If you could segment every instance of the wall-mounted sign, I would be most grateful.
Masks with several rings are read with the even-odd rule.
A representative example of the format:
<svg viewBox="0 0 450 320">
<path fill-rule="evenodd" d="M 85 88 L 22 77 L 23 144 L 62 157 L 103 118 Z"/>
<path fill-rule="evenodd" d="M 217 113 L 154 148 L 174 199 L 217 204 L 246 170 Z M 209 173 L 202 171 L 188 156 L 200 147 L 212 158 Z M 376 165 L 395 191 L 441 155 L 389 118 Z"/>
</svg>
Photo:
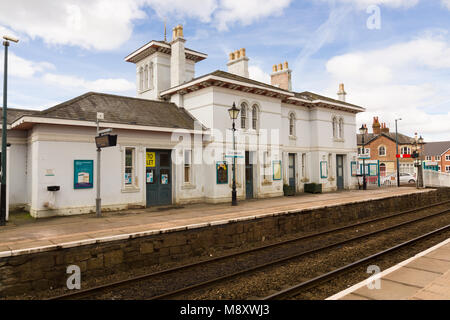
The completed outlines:
<svg viewBox="0 0 450 320">
<path fill-rule="evenodd" d="M 146 152 L 146 167 L 155 167 L 156 163 L 156 153 L 154 152 Z"/>
<path fill-rule="evenodd" d="M 328 176 L 328 172 L 327 161 L 321 161 L 320 164 L 320 172 L 321 178 L 326 179 Z"/>
<path fill-rule="evenodd" d="M 227 162 L 217 162 L 216 165 L 216 172 L 217 184 L 227 184 L 228 182 L 228 167 Z"/>
<path fill-rule="evenodd" d="M 74 189 L 80 189 L 93 188 L 93 160 L 74 160 Z"/>
<path fill-rule="evenodd" d="M 282 176 L 281 171 L 281 161 L 279 160 L 277 161 L 273 161 L 273 180 L 281 180 Z"/>
</svg>

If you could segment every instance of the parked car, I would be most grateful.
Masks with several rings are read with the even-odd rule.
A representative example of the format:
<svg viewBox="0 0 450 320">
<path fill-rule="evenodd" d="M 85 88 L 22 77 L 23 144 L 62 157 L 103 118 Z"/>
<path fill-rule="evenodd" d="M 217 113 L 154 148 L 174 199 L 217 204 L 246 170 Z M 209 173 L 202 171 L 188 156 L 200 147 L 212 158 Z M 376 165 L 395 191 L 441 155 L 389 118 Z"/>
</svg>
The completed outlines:
<svg viewBox="0 0 450 320">
<path fill-rule="evenodd" d="M 416 183 L 416 176 L 415 174 L 405 173 L 400 173 L 400 184 L 412 184 Z M 382 177 L 382 179 L 381 183 L 385 185 L 394 184 L 396 184 L 397 174 L 395 173 L 393 174 L 391 174 L 384 177 Z"/>
</svg>

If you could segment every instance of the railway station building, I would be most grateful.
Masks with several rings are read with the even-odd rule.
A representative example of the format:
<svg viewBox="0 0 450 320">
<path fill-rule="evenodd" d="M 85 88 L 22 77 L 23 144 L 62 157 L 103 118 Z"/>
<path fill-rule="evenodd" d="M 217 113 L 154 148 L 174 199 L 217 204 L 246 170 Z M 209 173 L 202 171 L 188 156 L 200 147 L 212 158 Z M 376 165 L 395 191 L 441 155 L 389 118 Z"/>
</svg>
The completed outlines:
<svg viewBox="0 0 450 320">
<path fill-rule="evenodd" d="M 171 41 L 151 41 L 127 56 L 124 61 L 135 65 L 137 97 L 130 97 L 90 92 L 42 111 L 8 109 L 8 159 L 10 208 L 23 207 L 34 217 L 77 214 L 95 212 L 96 184 L 96 149 L 95 142 L 97 113 L 104 113 L 104 119 L 100 124 L 101 129 L 110 128 L 118 135 L 117 146 L 103 149 L 101 167 L 102 210 L 117 210 L 138 207 L 206 202 L 214 203 L 231 201 L 232 163 L 236 157 L 236 180 L 238 199 L 264 198 L 282 196 L 284 186 L 289 185 L 298 193 L 303 192 L 306 183 L 322 184 L 323 192 L 357 188 L 357 179 L 351 165 L 357 161 L 356 114 L 366 109 L 346 102 L 344 86 L 340 86 L 337 98 L 330 98 L 307 91 L 292 92 L 291 71 L 287 62 L 273 65 L 270 84 L 249 79 L 248 58 L 244 48 L 229 54 L 226 71 L 219 70 L 200 76 L 195 75 L 195 64 L 207 58 L 206 54 L 187 48 L 182 26 L 176 26 Z M 232 122 L 228 112 L 234 102 L 240 111 L 236 124 L 236 153 L 233 148 Z M 57 186 L 56 191 L 49 186 Z"/>
</svg>

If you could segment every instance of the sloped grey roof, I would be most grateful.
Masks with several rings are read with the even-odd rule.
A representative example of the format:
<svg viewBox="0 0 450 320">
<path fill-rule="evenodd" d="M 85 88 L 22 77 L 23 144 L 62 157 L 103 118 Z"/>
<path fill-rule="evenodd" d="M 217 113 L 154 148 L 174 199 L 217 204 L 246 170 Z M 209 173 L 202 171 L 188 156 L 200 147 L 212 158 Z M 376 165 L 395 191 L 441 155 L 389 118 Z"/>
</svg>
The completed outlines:
<svg viewBox="0 0 450 320">
<path fill-rule="evenodd" d="M 425 144 L 424 147 L 424 155 L 429 156 L 437 156 L 441 155 L 450 149 L 450 141 L 442 141 L 438 142 L 430 142 Z"/>
<path fill-rule="evenodd" d="M 307 91 L 306 91 L 299 93 L 295 93 L 295 97 L 305 99 L 312 101 L 317 100 L 322 100 L 334 103 L 336 103 L 350 106 L 352 107 L 361 108 L 360 106 L 352 104 L 335 99 L 334 99 L 321 95 Z"/>
<path fill-rule="evenodd" d="M 194 129 L 194 124 L 195 118 L 187 111 L 183 108 L 178 108 L 174 103 L 135 98 L 94 92 L 89 92 L 80 96 L 40 112 L 33 113 L 33 116 L 40 117 L 74 120 L 96 121 L 97 112 L 104 112 L 104 117 L 106 122 L 110 122 L 124 124 L 150 126 L 170 128 L 175 128 Z"/>
<path fill-rule="evenodd" d="M 24 115 L 32 115 L 40 112 L 36 110 L 17 109 L 11 108 L 7 108 L 7 123 L 10 124 Z M 3 118 L 3 108 L 0 108 L 0 125 L 2 124 Z"/>
<path fill-rule="evenodd" d="M 391 140 L 396 141 L 396 136 L 395 132 L 388 132 L 390 133 L 385 133 L 377 134 L 369 133 L 365 135 L 364 143 L 367 144 L 381 136 L 384 136 Z M 400 133 L 398 133 L 398 143 L 401 144 L 413 144 L 415 140 L 414 139 L 414 138 L 409 137 Z M 357 143 L 358 145 L 362 145 L 362 134 L 357 134 Z"/>
</svg>

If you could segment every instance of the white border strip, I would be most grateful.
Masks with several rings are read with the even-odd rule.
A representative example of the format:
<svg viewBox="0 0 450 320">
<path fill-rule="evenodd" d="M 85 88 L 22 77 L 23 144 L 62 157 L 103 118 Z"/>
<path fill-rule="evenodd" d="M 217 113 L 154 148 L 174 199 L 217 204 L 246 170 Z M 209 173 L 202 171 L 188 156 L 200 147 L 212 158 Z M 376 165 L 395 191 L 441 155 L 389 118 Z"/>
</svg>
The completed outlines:
<svg viewBox="0 0 450 320">
<path fill-rule="evenodd" d="M 440 247 L 450 243 L 450 237 L 448 239 L 426 250 L 421 252 L 410 258 L 392 267 L 387 269 L 382 272 L 372 276 L 367 279 L 360 282 L 351 287 L 340 292 L 332 296 L 325 299 L 326 300 L 338 300 L 343 297 L 350 294 L 359 289 L 374 281 L 383 277 L 395 271 L 417 259 L 424 256 Z"/>
</svg>

